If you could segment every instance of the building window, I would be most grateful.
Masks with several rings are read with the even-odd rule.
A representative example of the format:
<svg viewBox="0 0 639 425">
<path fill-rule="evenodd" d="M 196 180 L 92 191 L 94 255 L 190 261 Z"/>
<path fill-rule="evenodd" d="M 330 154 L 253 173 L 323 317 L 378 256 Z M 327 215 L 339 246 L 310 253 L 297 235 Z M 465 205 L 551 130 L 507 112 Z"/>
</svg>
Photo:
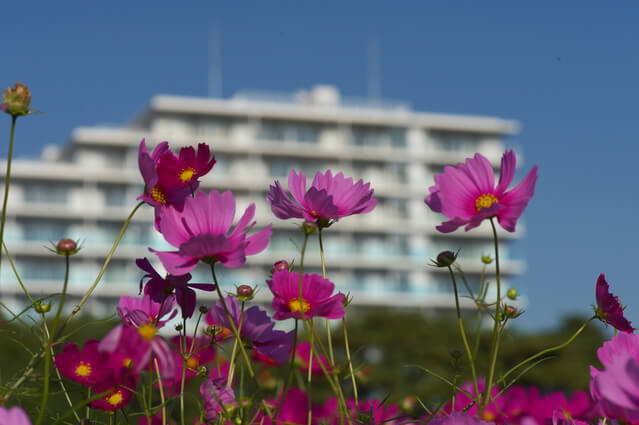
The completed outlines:
<svg viewBox="0 0 639 425">
<path fill-rule="evenodd" d="M 68 198 L 69 190 L 68 186 L 58 183 L 33 182 L 24 184 L 24 196 L 25 202 L 32 203 L 47 203 L 64 204 L 68 202 Z"/>
<path fill-rule="evenodd" d="M 258 139 L 262 140 L 307 143 L 318 143 L 320 132 L 320 127 L 314 124 L 296 123 L 284 122 L 267 120 L 262 122 L 258 132 Z"/>
<path fill-rule="evenodd" d="M 101 187 L 102 191 L 104 195 L 104 201 L 106 206 L 113 207 L 120 207 L 126 205 L 126 186 L 122 185 L 106 185 Z"/>
<path fill-rule="evenodd" d="M 475 133 L 461 132 L 447 131 L 433 130 L 429 132 L 429 138 L 437 149 L 450 152 L 474 152 L 478 150 L 482 135 Z"/>
<path fill-rule="evenodd" d="M 26 220 L 22 222 L 24 240 L 31 241 L 57 241 L 68 236 L 68 225 L 66 222 L 55 220 Z"/>
<path fill-rule="evenodd" d="M 351 129 L 351 143 L 357 146 L 381 146 L 404 147 L 406 144 L 405 129 L 396 127 L 362 126 L 353 126 Z"/>
</svg>

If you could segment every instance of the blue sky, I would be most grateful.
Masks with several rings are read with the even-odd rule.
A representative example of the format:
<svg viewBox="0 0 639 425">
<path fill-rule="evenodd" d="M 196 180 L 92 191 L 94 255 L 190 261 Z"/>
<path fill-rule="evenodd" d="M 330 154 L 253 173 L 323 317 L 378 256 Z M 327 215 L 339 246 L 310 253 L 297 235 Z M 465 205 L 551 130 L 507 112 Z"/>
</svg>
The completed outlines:
<svg viewBox="0 0 639 425">
<path fill-rule="evenodd" d="M 346 96 L 367 96 L 366 52 L 369 39 L 379 39 L 381 58 L 381 90 L 383 97 L 406 100 L 417 110 L 498 116 L 521 121 L 522 132 L 508 141 L 525 152 L 524 172 L 537 163 L 540 169 L 536 192 L 525 214 L 528 234 L 518 247 L 528 255 L 528 273 L 516 282 L 525 287 L 529 300 L 526 314 L 518 319 L 528 329 L 553 325 L 563 313 L 576 312 L 589 315 L 597 274 L 604 272 L 614 292 L 628 305 L 627 315 L 639 323 L 639 283 L 635 269 L 637 232 L 634 217 L 639 208 L 636 166 L 639 151 L 637 114 L 639 63 L 638 8 L 631 2 L 619 1 L 614 9 L 604 2 L 535 2 L 523 7 L 523 2 L 384 2 L 380 1 L 326 2 L 237 2 L 195 1 L 179 8 L 171 1 L 131 2 L 115 1 L 91 4 L 79 1 L 43 2 L 3 4 L 0 86 L 7 86 L 20 79 L 33 90 L 33 107 L 47 113 L 19 121 L 16 152 L 21 156 L 36 156 L 45 144 L 66 142 L 73 127 L 103 123 L 125 124 L 145 107 L 152 95 L 160 93 L 202 96 L 207 95 L 208 29 L 215 24 L 221 33 L 223 96 L 229 96 L 239 89 L 250 88 L 288 92 L 320 83 L 335 84 Z M 0 134 L 8 134 L 9 119 L 0 120 Z M 431 182 L 424 182 L 425 194 Z"/>
</svg>

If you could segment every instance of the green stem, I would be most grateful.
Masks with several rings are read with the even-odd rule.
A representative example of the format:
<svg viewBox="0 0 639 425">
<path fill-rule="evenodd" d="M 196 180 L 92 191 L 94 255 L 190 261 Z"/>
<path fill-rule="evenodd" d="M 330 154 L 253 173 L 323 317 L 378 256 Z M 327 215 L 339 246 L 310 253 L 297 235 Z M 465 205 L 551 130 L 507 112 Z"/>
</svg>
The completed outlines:
<svg viewBox="0 0 639 425">
<path fill-rule="evenodd" d="M 57 329 L 61 313 L 62 312 L 66 297 L 68 285 L 69 276 L 70 268 L 70 257 L 69 253 L 65 253 L 65 271 L 63 287 L 62 293 L 59 305 L 57 310 L 52 329 L 52 334 L 55 334 Z M 50 339 L 50 343 L 52 342 Z"/>
<path fill-rule="evenodd" d="M 50 344 L 48 348 L 47 346 L 45 352 L 44 375 L 44 384 L 42 389 L 43 393 L 42 400 L 39 412 L 35 425 L 40 425 L 42 422 L 46 408 L 48 400 L 49 387 L 50 363 L 51 358 L 50 351 Z"/>
<path fill-rule="evenodd" d="M 166 425 L 166 411 L 165 398 L 163 388 L 162 380 L 160 372 L 158 363 L 157 358 L 154 358 L 154 364 L 156 372 L 158 379 L 159 389 L 162 407 L 162 425 Z"/>
<path fill-rule="evenodd" d="M 125 221 L 120 232 L 107 256 L 103 265 L 98 275 L 93 283 L 81 300 L 75 307 L 64 323 L 61 327 L 58 333 L 62 332 L 62 331 L 79 311 L 89 298 L 99 283 L 107 268 L 127 228 L 136 212 L 145 203 L 142 201 L 136 205 Z"/>
<path fill-rule="evenodd" d="M 475 393 L 475 397 L 479 397 L 479 392 L 474 360 L 468 341 L 466 336 L 460 309 L 458 293 L 455 276 L 451 266 L 449 264 L 448 268 L 453 285 L 456 308 L 457 319 L 462 339 L 466 352 L 470 366 L 472 375 Z"/>
<path fill-rule="evenodd" d="M 354 394 L 355 404 L 356 408 L 356 412 L 359 412 L 358 395 L 358 390 L 352 362 L 349 345 L 349 342 L 345 318 L 342 318 L 343 329 L 345 346 L 349 368 Z"/>
<path fill-rule="evenodd" d="M 496 277 L 497 291 L 495 305 L 494 327 L 491 348 L 489 372 L 483 396 L 478 409 L 480 416 L 487 404 L 488 406 L 491 391 L 499 349 L 500 338 L 499 323 L 500 325 L 499 316 L 501 300 L 500 264 L 497 233 L 493 217 L 490 217 L 490 222 L 492 229 L 494 243 L 495 257 Z"/>
<path fill-rule="evenodd" d="M 234 344 L 233 346 L 230 364 L 229 370 L 229 374 L 227 378 L 227 387 L 230 387 L 233 380 L 234 375 L 235 371 L 235 363 L 238 345 L 243 343 L 239 338 L 235 338 Z M 242 327 L 245 303 L 243 300 L 241 303 L 241 311 L 240 318 L 238 326 L 238 334 L 241 335 L 241 331 Z"/>
<path fill-rule="evenodd" d="M 34 305 L 34 300 L 28 291 L 19 275 L 11 256 L 5 243 L 3 242 L 2 241 L 2 245 L 7 256 L 15 276 L 17 280 L 23 291 L 29 300 L 32 306 Z"/>
<path fill-rule="evenodd" d="M 335 366 L 335 361 L 333 347 L 332 342 L 332 338 L 329 319 L 326 319 L 326 327 L 328 348 L 330 357 L 329 356 L 331 368 Z M 322 269 L 322 277 L 326 280 L 326 266 L 323 246 L 322 231 L 321 226 L 318 231 L 319 246 L 320 250 L 320 254 Z"/>
<path fill-rule="evenodd" d="M 18 116 L 12 115 L 12 122 L 10 134 L 9 149 L 8 153 L 7 166 L 5 180 L 5 186 L 2 213 L 0 224 L 0 242 L 4 242 L 3 235 L 4 237 L 4 231 L 6 216 L 6 212 L 8 200 L 8 196 L 10 184 L 10 180 L 12 157 L 13 147 L 14 141 L 15 127 Z M 0 257 L 0 266 L 1 264 L 1 255 Z"/>
<path fill-rule="evenodd" d="M 304 239 L 300 254 L 299 280 L 298 286 L 299 286 L 298 290 L 299 300 L 299 310 L 301 315 L 301 319 L 305 321 L 304 300 L 302 294 L 303 272 L 305 252 L 307 244 L 308 239 L 308 235 L 309 234 L 305 233 Z"/>
<path fill-rule="evenodd" d="M 214 262 L 210 266 L 217 293 L 230 324 L 233 332 L 236 339 L 240 340 L 241 338 L 240 334 L 234 321 L 229 311 L 217 280 L 216 275 L 214 269 Z M 244 347 L 244 344 L 240 343 L 239 345 L 250 375 L 252 379 L 256 376 L 252 368 L 251 363 Z"/>
<path fill-rule="evenodd" d="M 502 382 L 512 373 L 516 370 L 528 363 L 542 356 L 551 352 L 559 350 L 570 344 L 587 326 L 587 325 L 598 316 L 595 315 L 584 322 L 582 325 L 568 340 L 561 344 L 543 350 L 533 355 L 522 361 L 507 371 L 497 382 L 497 384 Z"/>
</svg>

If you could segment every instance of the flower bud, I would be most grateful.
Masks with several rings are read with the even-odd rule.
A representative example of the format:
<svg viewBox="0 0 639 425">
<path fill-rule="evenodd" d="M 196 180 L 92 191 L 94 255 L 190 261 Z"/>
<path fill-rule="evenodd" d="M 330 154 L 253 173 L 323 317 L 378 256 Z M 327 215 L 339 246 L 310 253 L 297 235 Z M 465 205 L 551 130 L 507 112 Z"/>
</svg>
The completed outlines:
<svg viewBox="0 0 639 425">
<path fill-rule="evenodd" d="M 13 88 L 9 87 L 2 94 L 2 105 L 4 110 L 9 114 L 15 116 L 27 115 L 29 113 L 29 109 L 31 98 L 31 94 L 27 86 L 24 86 L 21 82 L 17 82 Z"/>
<path fill-rule="evenodd" d="M 516 318 L 522 314 L 523 312 L 519 311 L 516 307 L 509 305 L 505 305 L 503 309 L 503 316 L 508 317 L 506 318 L 512 319 Z"/>
<path fill-rule="evenodd" d="M 201 314 L 205 314 L 208 313 L 209 309 L 205 306 L 201 305 L 203 306 L 199 306 L 199 310 Z"/>
<path fill-rule="evenodd" d="M 276 262 L 275 262 L 272 267 L 270 271 L 272 276 L 275 272 L 280 271 L 289 270 L 289 263 L 285 260 L 280 260 Z"/>
<path fill-rule="evenodd" d="M 507 292 L 507 294 L 506 294 L 509 299 L 514 300 L 517 298 L 518 294 L 516 289 L 514 288 L 510 288 Z"/>
<path fill-rule="evenodd" d="M 302 232 L 306 235 L 311 235 L 316 233 L 318 226 L 315 222 L 307 221 L 306 221 L 302 224 L 301 228 Z"/>
<path fill-rule="evenodd" d="M 35 311 L 40 314 L 43 314 L 49 312 L 52 306 L 48 303 L 37 301 L 35 301 L 34 306 Z"/>
<path fill-rule="evenodd" d="M 204 365 L 200 365 L 197 370 L 197 375 L 200 377 L 207 377 L 209 372 L 208 368 Z"/>
<path fill-rule="evenodd" d="M 403 398 L 400 403 L 400 407 L 405 413 L 412 412 L 415 408 L 417 403 L 417 399 L 415 395 L 410 395 Z"/>
<path fill-rule="evenodd" d="M 239 400 L 240 407 L 245 408 L 245 409 L 250 407 L 252 403 L 251 404 L 251 399 L 246 397 L 244 397 Z"/>
<path fill-rule="evenodd" d="M 239 285 L 237 288 L 237 298 L 241 301 L 247 301 L 252 299 L 253 297 L 254 292 L 253 288 L 248 285 Z"/>
<path fill-rule="evenodd" d="M 66 256 L 70 256 L 76 254 L 80 249 L 76 241 L 66 238 L 60 240 L 57 244 L 55 248 L 56 253 L 60 255 Z"/>
<path fill-rule="evenodd" d="M 209 325 L 203 331 L 205 335 L 212 337 L 216 335 L 216 326 L 214 325 Z"/>
<path fill-rule="evenodd" d="M 178 332 L 180 332 L 183 328 L 182 324 L 176 324 L 175 326 L 175 330 Z"/>
<path fill-rule="evenodd" d="M 437 255 L 436 260 L 431 260 L 432 264 L 438 267 L 449 267 L 456 261 L 457 255 L 451 251 L 443 251 Z"/>
<path fill-rule="evenodd" d="M 482 263 L 486 264 L 487 265 L 492 263 L 493 259 L 488 255 L 483 255 L 481 258 Z"/>
</svg>

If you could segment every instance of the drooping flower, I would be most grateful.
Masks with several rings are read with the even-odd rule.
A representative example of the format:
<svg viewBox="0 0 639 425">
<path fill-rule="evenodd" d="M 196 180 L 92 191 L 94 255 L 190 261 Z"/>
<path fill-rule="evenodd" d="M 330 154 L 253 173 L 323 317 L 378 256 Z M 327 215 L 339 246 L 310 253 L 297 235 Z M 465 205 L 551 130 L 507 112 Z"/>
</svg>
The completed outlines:
<svg viewBox="0 0 639 425">
<path fill-rule="evenodd" d="M 105 355 L 98 350 L 98 341 L 94 340 L 89 340 L 85 344 L 81 352 L 73 342 L 65 345 L 62 353 L 57 354 L 54 361 L 55 365 L 63 377 L 83 385 L 89 387 L 106 378 L 112 371 L 107 365 L 108 360 Z"/>
<path fill-rule="evenodd" d="M 246 256 L 258 254 L 266 248 L 271 234 L 271 225 L 247 237 L 248 232 L 256 222 L 250 223 L 255 213 L 255 204 L 249 205 L 233 230 L 229 233 L 235 214 L 235 200 L 230 190 L 221 194 L 212 189 L 209 195 L 199 191 L 194 198 L 187 198 L 182 212 L 169 206 L 160 217 L 159 228 L 166 241 L 178 249 L 177 251 L 158 251 L 151 249 L 160 259 L 169 273 L 175 275 L 183 275 L 195 268 L 200 260 L 212 264 L 218 261 L 228 268 L 235 268 L 242 266 L 246 261 Z"/>
<path fill-rule="evenodd" d="M 221 379 L 210 379 L 204 382 L 200 388 L 204 403 L 204 410 L 206 419 L 211 422 L 215 422 L 220 414 L 225 411 L 230 414 L 236 408 L 237 404 L 233 390 L 231 387 L 227 387 L 225 379 L 219 378 Z"/>
<path fill-rule="evenodd" d="M 125 368 L 120 368 L 117 372 L 110 375 L 106 379 L 99 382 L 92 388 L 94 394 L 98 394 L 108 392 L 104 396 L 92 401 L 88 406 L 105 411 L 115 411 L 120 409 L 127 405 L 132 399 L 136 384 L 135 379 L 131 371 Z"/>
<path fill-rule="evenodd" d="M 163 187 L 172 188 L 188 186 L 193 192 L 197 189 L 199 184 L 198 179 L 208 173 L 212 168 L 216 162 L 215 158 L 211 157 L 209 145 L 200 142 L 196 155 L 195 149 L 191 146 L 184 147 L 180 149 L 179 156 L 168 150 L 161 155 L 157 169 L 160 182 Z"/>
<path fill-rule="evenodd" d="M 340 293 L 333 295 L 335 284 L 317 274 L 303 274 L 300 294 L 299 273 L 282 270 L 276 272 L 267 283 L 274 296 L 272 306 L 275 311 L 274 319 L 279 320 L 294 318 L 324 317 L 328 319 L 339 319 L 345 315 L 343 303 L 346 295 Z"/>
<path fill-rule="evenodd" d="M 516 166 L 516 158 L 513 150 L 507 150 L 502 157 L 499 181 L 495 188 L 494 172 L 490 163 L 483 155 L 476 153 L 474 157 L 467 159 L 464 164 L 459 164 L 455 167 L 449 166 L 445 167 L 443 173 L 434 175 L 435 185 L 429 188 L 430 194 L 425 198 L 425 202 L 433 211 L 441 213 L 450 219 L 435 228 L 443 233 L 449 233 L 464 225 L 466 231 L 476 227 L 485 219 L 496 216 L 500 225 L 507 231 L 514 232 L 517 221 L 534 193 L 535 184 L 537 179 L 537 166 L 533 166 L 531 170 L 518 185 L 511 190 L 507 190 L 512 181 Z"/>
<path fill-rule="evenodd" d="M 288 359 L 293 340 L 293 331 L 287 332 L 274 330 L 275 323 L 270 319 L 266 312 L 257 306 L 253 306 L 245 310 L 243 316 L 237 299 L 230 295 L 225 298 L 226 306 L 232 319 L 242 338 L 250 342 L 256 352 L 267 356 L 277 362 L 282 363 L 286 362 Z M 210 308 L 205 319 L 207 324 L 220 326 L 226 329 L 233 329 L 221 301 L 218 301 L 215 305 Z M 239 321 L 242 315 L 241 327 Z"/>
<path fill-rule="evenodd" d="M 15 406 L 9 409 L 8 409 L 0 405 L 0 425 L 31 425 L 31 421 L 27 415 L 21 407 Z"/>
<path fill-rule="evenodd" d="M 175 276 L 170 274 L 164 278 L 157 272 L 146 258 L 141 259 L 137 259 L 136 263 L 139 268 L 147 273 L 140 279 L 140 291 L 141 293 L 144 280 L 148 279 L 144 288 L 144 293 L 149 295 L 152 300 L 158 303 L 162 303 L 168 294 L 175 292 L 175 296 L 177 303 L 181 308 L 183 318 L 190 318 L 194 311 L 196 303 L 196 293 L 192 288 L 208 291 L 215 290 L 215 284 L 187 283 L 191 278 L 191 274 Z"/>
<path fill-rule="evenodd" d="M 623 308 L 617 296 L 615 296 L 610 292 L 608 283 L 606 282 L 604 274 L 600 274 L 597 281 L 596 288 L 596 298 L 597 306 L 595 309 L 595 313 L 600 320 L 611 325 L 620 331 L 633 333 L 634 329 L 629 321 L 623 316 Z"/>
<path fill-rule="evenodd" d="M 603 346 L 598 349 L 597 356 L 603 367 L 603 371 L 591 366 L 590 371 L 591 377 L 590 388 L 591 396 L 595 401 L 600 414 L 610 419 L 616 419 L 630 423 L 639 423 L 639 335 L 626 332 L 622 332 L 608 341 L 604 342 Z"/>
<path fill-rule="evenodd" d="M 378 202 L 373 196 L 374 190 L 370 188 L 370 183 L 364 183 L 361 179 L 354 184 L 352 178 L 345 178 L 341 172 L 333 176 L 331 170 L 327 170 L 324 174 L 317 172 L 310 188 L 306 191 L 306 177 L 301 171 L 298 175 L 293 169 L 288 178 L 288 186 L 295 203 L 286 193 L 278 180 L 270 188 L 267 199 L 271 206 L 273 212 L 279 219 L 299 218 L 318 223 L 325 226 L 344 217 L 355 214 L 362 214 L 372 211 Z"/>
</svg>

